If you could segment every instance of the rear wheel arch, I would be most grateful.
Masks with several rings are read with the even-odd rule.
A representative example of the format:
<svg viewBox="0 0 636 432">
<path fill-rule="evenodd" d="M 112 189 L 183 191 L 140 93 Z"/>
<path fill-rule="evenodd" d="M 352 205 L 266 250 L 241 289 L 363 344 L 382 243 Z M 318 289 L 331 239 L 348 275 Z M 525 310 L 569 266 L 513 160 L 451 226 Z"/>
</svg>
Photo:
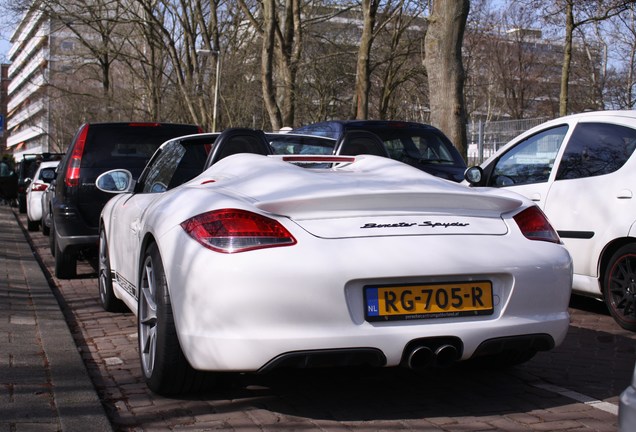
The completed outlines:
<svg viewBox="0 0 636 432">
<path fill-rule="evenodd" d="M 137 274 L 141 276 L 144 266 L 144 258 L 150 246 L 157 243 L 154 237 L 151 233 L 146 233 L 140 245 L 138 253 L 138 259 L 137 261 L 138 265 Z"/>
<path fill-rule="evenodd" d="M 167 280 L 165 276 L 163 261 L 157 244 L 152 236 L 148 236 L 144 241 L 143 253 L 141 263 L 139 281 L 139 300 L 137 317 L 139 340 L 139 355 L 143 375 L 148 386 L 153 392 L 168 396 L 199 391 L 214 382 L 215 375 L 193 369 L 182 351 L 173 315 Z"/>
<path fill-rule="evenodd" d="M 623 328 L 630 331 L 636 331 L 636 242 L 632 238 L 627 241 L 616 242 L 612 248 L 607 248 L 602 260 L 602 272 L 600 282 L 603 300 L 614 320 Z"/>
<path fill-rule="evenodd" d="M 615 253 L 621 248 L 627 245 L 632 243 L 636 243 L 636 238 L 632 237 L 624 237 L 620 238 L 617 238 L 613 240 L 604 247 L 600 255 L 598 262 L 598 277 L 600 289 L 602 294 L 605 288 L 603 280 L 604 281 L 610 260 Z"/>
</svg>

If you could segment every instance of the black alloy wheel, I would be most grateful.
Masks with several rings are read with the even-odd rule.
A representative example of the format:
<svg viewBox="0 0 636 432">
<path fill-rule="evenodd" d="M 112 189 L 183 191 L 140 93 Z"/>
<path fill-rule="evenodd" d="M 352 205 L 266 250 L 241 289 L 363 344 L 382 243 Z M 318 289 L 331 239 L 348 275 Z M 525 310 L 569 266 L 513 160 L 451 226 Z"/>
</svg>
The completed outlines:
<svg viewBox="0 0 636 432">
<path fill-rule="evenodd" d="M 628 244 L 617 250 L 611 258 L 607 266 L 604 279 L 603 290 L 603 297 L 611 315 L 622 328 L 631 331 L 636 331 L 636 244 Z"/>
</svg>

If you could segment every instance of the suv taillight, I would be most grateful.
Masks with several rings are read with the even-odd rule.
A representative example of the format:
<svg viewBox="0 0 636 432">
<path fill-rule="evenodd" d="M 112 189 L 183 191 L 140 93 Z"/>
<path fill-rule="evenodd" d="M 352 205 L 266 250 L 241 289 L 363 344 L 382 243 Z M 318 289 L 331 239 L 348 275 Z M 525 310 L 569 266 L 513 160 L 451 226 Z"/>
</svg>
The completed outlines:
<svg viewBox="0 0 636 432">
<path fill-rule="evenodd" d="M 77 186 L 79 185 L 81 161 L 85 145 L 89 127 L 88 125 L 84 125 L 79 133 L 68 164 L 67 167 L 65 177 L 65 182 L 66 186 L 71 187 Z"/>
<path fill-rule="evenodd" d="M 262 215 L 239 209 L 221 209 L 200 214 L 181 223 L 182 228 L 194 239 L 207 248 L 222 253 L 235 253 L 264 248 L 296 245 L 296 239 L 277 221 Z"/>
<path fill-rule="evenodd" d="M 560 243 L 560 238 L 549 222 L 547 218 L 541 210 L 538 207 L 534 206 L 526 209 L 513 217 L 525 237 L 531 240 L 537 240 L 555 243 Z"/>
</svg>

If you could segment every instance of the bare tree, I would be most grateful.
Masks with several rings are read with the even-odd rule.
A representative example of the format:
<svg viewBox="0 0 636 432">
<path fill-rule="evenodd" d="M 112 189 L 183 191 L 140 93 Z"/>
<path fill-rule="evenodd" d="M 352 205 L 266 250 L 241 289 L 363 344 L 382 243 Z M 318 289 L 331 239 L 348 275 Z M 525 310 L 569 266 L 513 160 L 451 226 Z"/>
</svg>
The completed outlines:
<svg viewBox="0 0 636 432">
<path fill-rule="evenodd" d="M 425 38 L 426 55 L 425 63 L 428 74 L 431 114 L 431 123 L 446 133 L 464 157 L 467 155 L 466 118 L 463 90 L 464 76 L 461 48 L 470 5 L 469 0 L 453 1 L 436 0 L 432 2 L 429 26 Z"/>
<path fill-rule="evenodd" d="M 636 21 L 635 6 L 631 5 L 629 9 L 612 20 L 610 30 L 608 45 L 612 45 L 616 51 L 616 57 L 613 62 L 613 66 L 609 68 L 607 75 L 607 84 L 605 87 L 604 100 L 608 107 L 616 109 L 634 109 L 636 106 L 636 100 L 635 96 L 636 88 Z"/>
<path fill-rule="evenodd" d="M 294 124 L 296 101 L 296 77 L 302 51 L 302 35 L 301 4 L 300 0 L 285 0 L 280 14 L 277 7 L 278 2 L 274 0 L 262 0 L 260 8 L 260 14 L 256 14 L 244 0 L 239 0 L 239 4 L 254 28 L 262 36 L 261 63 L 261 77 L 264 103 L 269 117 L 272 129 L 277 129 Z"/>
<path fill-rule="evenodd" d="M 422 42 L 422 32 L 426 25 L 425 21 L 422 17 L 422 11 L 416 3 L 404 2 L 402 7 L 393 12 L 392 21 L 379 32 L 376 37 L 377 41 L 371 75 L 377 85 L 371 86 L 370 98 L 378 101 L 374 104 L 379 119 L 409 118 L 408 110 L 418 103 L 413 103 L 413 98 L 424 98 L 427 94 L 427 86 L 421 84 L 426 81 L 426 73 L 421 61 L 423 57 Z M 377 95 L 372 94 L 374 88 L 378 89 Z"/>
<path fill-rule="evenodd" d="M 563 116 L 569 112 L 570 84 L 570 79 L 573 56 L 573 49 L 574 33 L 589 25 L 607 20 L 626 10 L 633 0 L 559 0 L 548 3 L 537 0 L 531 0 L 531 4 L 538 10 L 540 10 L 544 18 L 548 23 L 564 25 L 564 45 L 561 77 L 559 115 Z"/>
<path fill-rule="evenodd" d="M 363 25 L 357 58 L 355 93 L 352 109 L 353 116 L 357 119 L 366 119 L 368 115 L 369 80 L 370 70 L 370 55 L 373 43 L 375 22 L 380 0 L 362 0 L 361 5 L 362 9 Z"/>
<path fill-rule="evenodd" d="M 171 80 L 178 92 L 176 101 L 187 115 L 188 121 L 209 127 L 212 122 L 210 117 L 213 110 L 209 102 L 209 92 L 205 91 L 202 79 L 210 76 L 203 71 L 209 69 L 207 59 L 211 53 L 215 53 L 215 60 L 219 61 L 219 44 L 216 12 L 218 7 L 218 2 L 208 2 L 200 0 L 193 0 L 175 3 L 168 0 L 139 0 L 135 3 L 136 23 L 143 29 L 146 45 L 142 48 L 151 55 L 143 60 L 149 66 L 150 76 L 154 77 L 153 82 L 158 84 L 159 80 L 155 73 L 161 72 Z M 160 53 L 166 55 L 165 60 L 161 57 Z M 155 93 L 153 99 L 161 96 Z M 158 63 L 162 69 L 157 69 Z"/>
</svg>

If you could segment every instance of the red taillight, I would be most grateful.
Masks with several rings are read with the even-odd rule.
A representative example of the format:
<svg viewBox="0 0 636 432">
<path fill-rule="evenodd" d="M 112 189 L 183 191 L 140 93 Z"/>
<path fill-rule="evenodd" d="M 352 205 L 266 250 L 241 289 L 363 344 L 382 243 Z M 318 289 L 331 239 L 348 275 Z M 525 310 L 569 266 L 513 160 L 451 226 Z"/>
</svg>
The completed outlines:
<svg viewBox="0 0 636 432">
<path fill-rule="evenodd" d="M 80 131 L 66 170 L 65 181 L 66 186 L 71 187 L 77 186 L 79 185 L 81 161 L 88 132 L 89 125 L 85 125 Z"/>
<path fill-rule="evenodd" d="M 49 184 L 36 182 L 37 183 L 32 184 L 31 189 L 32 191 L 41 192 L 45 191 L 48 187 L 48 185 Z"/>
<path fill-rule="evenodd" d="M 207 248 L 222 253 L 235 253 L 264 248 L 296 245 L 296 239 L 276 220 L 248 211 L 237 209 L 222 209 L 200 214 L 181 223 L 182 228 L 193 238 Z"/>
<path fill-rule="evenodd" d="M 538 207 L 534 206 L 526 209 L 513 217 L 525 237 L 531 240 L 538 240 L 556 243 L 560 243 L 560 238 L 549 222 L 543 212 Z"/>
</svg>

